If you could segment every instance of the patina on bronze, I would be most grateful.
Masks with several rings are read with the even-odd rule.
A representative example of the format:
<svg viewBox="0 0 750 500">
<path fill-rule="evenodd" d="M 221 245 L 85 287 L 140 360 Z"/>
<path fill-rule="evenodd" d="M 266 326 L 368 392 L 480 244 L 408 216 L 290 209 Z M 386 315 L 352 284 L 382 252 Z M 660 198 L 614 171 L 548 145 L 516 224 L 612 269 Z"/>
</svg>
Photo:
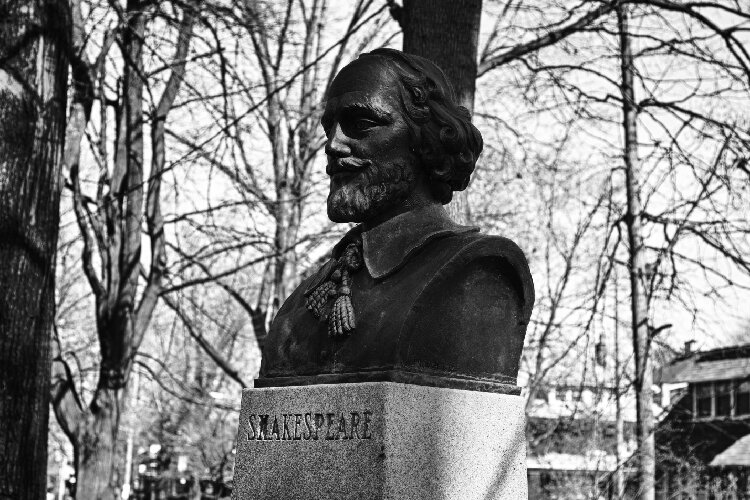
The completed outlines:
<svg viewBox="0 0 750 500">
<path fill-rule="evenodd" d="M 365 381 L 397 381 L 449 387 L 515 392 L 505 384 L 515 384 L 526 329 L 534 299 L 533 283 L 522 251 L 507 238 L 480 234 L 478 228 L 462 226 L 451 221 L 442 206 L 452 199 L 452 193 L 466 188 L 483 145 L 481 134 L 471 123 L 469 112 L 456 104 L 454 93 L 443 72 L 429 60 L 390 49 L 379 49 L 358 58 L 339 72 L 329 90 L 321 123 L 326 133 L 327 174 L 331 177 L 327 211 L 332 222 L 359 222 L 333 249 L 330 261 L 293 291 L 274 319 L 265 345 L 258 387 Z"/>
</svg>

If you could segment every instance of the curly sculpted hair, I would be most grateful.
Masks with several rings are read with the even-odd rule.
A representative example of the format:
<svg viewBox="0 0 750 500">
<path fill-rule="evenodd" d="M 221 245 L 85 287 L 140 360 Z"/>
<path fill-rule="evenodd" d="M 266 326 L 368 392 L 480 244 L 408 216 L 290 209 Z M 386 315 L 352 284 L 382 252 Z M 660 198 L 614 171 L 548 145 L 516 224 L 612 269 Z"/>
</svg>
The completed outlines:
<svg viewBox="0 0 750 500">
<path fill-rule="evenodd" d="M 472 123 L 469 111 L 458 103 L 453 89 L 443 71 L 428 59 L 393 49 L 381 48 L 368 53 L 362 54 L 360 58 L 377 58 L 395 73 L 400 84 L 400 98 L 405 118 L 410 130 L 412 149 L 420 160 L 422 167 L 427 171 L 433 193 L 440 202 L 445 204 L 451 201 L 453 191 L 465 190 L 483 147 L 482 135 Z"/>
</svg>

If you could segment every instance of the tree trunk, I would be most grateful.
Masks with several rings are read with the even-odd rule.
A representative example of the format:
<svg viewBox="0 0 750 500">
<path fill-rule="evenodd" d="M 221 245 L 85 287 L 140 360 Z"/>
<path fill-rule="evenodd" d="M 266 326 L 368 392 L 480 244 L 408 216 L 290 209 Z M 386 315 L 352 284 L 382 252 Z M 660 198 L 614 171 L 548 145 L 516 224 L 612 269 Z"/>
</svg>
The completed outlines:
<svg viewBox="0 0 750 500">
<path fill-rule="evenodd" d="M 431 1 L 405 0 L 400 13 L 400 21 L 403 31 L 403 51 L 428 58 L 441 67 L 454 87 L 459 103 L 473 113 L 477 68 L 478 40 L 482 6 L 482 0 L 435 0 Z M 453 200 L 448 206 L 449 213 L 457 222 L 468 223 L 470 213 L 466 191 L 454 193 Z"/>
<path fill-rule="evenodd" d="M 77 488 L 76 497 L 81 500 L 115 500 L 117 496 L 117 486 L 113 481 L 114 462 L 120 413 L 124 410 L 118 403 L 118 391 L 100 387 L 95 397 L 96 406 L 92 405 L 91 411 L 86 413 L 85 421 L 79 428 L 77 439 L 78 462 L 77 467 Z"/>
<path fill-rule="evenodd" d="M 626 177 L 627 210 L 625 219 L 627 226 L 629 246 L 629 269 L 631 292 L 632 329 L 636 372 L 635 376 L 637 427 L 639 500 L 653 500 L 655 496 L 655 458 L 652 405 L 652 375 L 650 359 L 650 341 L 648 329 L 648 305 L 644 287 L 645 267 L 644 250 L 642 238 L 641 217 L 638 177 L 637 110 L 635 104 L 634 78 L 635 70 L 628 32 L 628 15 L 625 7 L 620 5 L 617 10 L 620 39 L 620 49 L 622 76 L 621 87 L 623 102 L 624 158 Z"/>
<path fill-rule="evenodd" d="M 0 263 L 0 420 L 0 499 L 43 499 L 46 491 L 47 435 L 50 376 L 50 334 L 54 317 L 54 266 L 58 229 L 62 146 L 64 142 L 67 65 L 62 48 L 65 38 L 67 13 L 64 2 L 0 0 Z"/>
</svg>

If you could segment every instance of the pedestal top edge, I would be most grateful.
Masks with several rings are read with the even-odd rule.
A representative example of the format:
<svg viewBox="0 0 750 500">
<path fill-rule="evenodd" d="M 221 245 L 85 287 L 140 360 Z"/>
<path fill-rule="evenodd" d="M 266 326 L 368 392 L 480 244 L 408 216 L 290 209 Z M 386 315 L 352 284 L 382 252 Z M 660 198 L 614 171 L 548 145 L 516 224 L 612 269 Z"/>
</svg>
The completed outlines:
<svg viewBox="0 0 750 500">
<path fill-rule="evenodd" d="M 515 385 L 489 380 L 446 376 L 396 370 L 383 371 L 331 374 L 325 374 L 308 376 L 259 378 L 254 381 L 254 388 L 267 388 L 298 387 L 321 385 L 347 385 L 380 382 L 387 382 L 428 387 L 465 390 L 511 395 L 520 395 L 522 389 Z"/>
</svg>

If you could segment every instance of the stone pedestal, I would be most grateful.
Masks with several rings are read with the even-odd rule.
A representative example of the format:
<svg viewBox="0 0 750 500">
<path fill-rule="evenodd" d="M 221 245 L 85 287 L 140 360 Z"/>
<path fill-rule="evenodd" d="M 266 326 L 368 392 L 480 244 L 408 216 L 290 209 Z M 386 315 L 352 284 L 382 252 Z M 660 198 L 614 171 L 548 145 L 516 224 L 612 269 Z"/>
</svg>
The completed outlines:
<svg viewBox="0 0 750 500">
<path fill-rule="evenodd" d="M 366 499 L 423 500 L 453 499 L 458 500 L 527 499 L 526 458 L 523 399 L 516 395 L 388 382 L 364 382 L 250 389 L 244 390 L 238 435 L 233 499 L 289 499 L 312 500 Z"/>
</svg>

